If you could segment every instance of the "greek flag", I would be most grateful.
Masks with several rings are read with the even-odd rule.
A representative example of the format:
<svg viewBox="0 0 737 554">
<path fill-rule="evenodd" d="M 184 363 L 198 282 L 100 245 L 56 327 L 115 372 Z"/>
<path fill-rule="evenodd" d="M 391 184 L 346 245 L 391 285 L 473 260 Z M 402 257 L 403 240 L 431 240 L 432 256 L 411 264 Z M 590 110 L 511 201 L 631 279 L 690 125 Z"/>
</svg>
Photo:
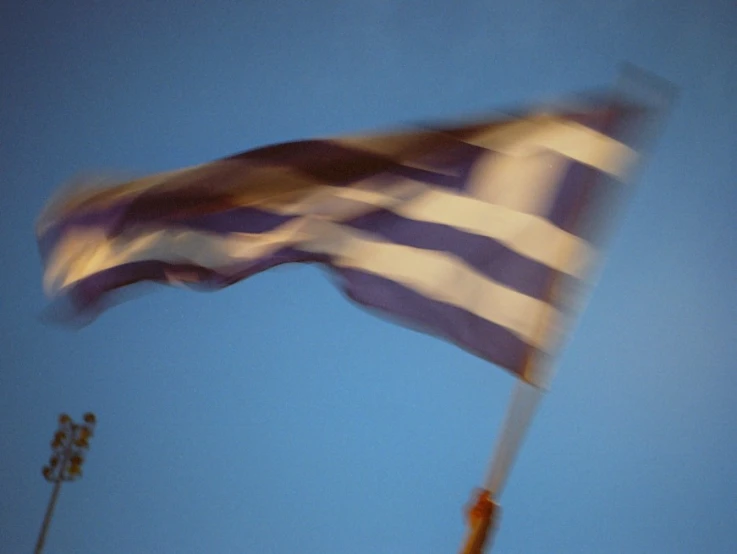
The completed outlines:
<svg viewBox="0 0 737 554">
<path fill-rule="evenodd" d="M 50 296 L 70 299 L 78 312 L 99 312 L 114 291 L 135 283 L 149 281 L 210 289 L 222 288 L 282 263 L 311 262 L 326 266 L 349 299 L 418 329 L 442 337 L 536 385 L 545 379 L 529 362 L 558 349 L 597 257 L 592 233 L 636 155 L 620 138 L 641 112 L 636 107 L 610 99 L 557 110 L 536 110 L 517 116 L 403 132 L 300 141 L 263 147 L 208 163 L 109 186 L 69 192 L 49 203 L 36 227 L 45 267 L 44 288 Z"/>
</svg>

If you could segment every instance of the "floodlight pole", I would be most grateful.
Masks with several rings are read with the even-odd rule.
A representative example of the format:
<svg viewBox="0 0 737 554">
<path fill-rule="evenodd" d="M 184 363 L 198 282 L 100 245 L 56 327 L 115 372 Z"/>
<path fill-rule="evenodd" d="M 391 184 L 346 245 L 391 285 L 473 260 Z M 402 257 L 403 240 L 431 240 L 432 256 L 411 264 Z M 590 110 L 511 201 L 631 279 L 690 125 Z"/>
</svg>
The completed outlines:
<svg viewBox="0 0 737 554">
<path fill-rule="evenodd" d="M 61 489 L 62 480 L 57 480 L 54 485 L 49 503 L 45 515 L 41 529 L 38 538 L 35 550 L 35 554 L 41 554 L 45 541 L 53 514 L 54 509 Z"/>
<path fill-rule="evenodd" d="M 93 435 L 96 419 L 93 413 L 89 412 L 83 415 L 84 423 L 76 424 L 66 413 L 59 416 L 59 426 L 51 443 L 52 453 L 48 465 L 44 466 L 42 473 L 46 480 L 54 485 L 37 541 L 35 550 L 35 554 L 41 554 L 43 549 L 63 481 L 74 481 L 82 475 L 81 467 L 84 462 L 84 454 L 89 448 L 89 440 Z"/>
</svg>

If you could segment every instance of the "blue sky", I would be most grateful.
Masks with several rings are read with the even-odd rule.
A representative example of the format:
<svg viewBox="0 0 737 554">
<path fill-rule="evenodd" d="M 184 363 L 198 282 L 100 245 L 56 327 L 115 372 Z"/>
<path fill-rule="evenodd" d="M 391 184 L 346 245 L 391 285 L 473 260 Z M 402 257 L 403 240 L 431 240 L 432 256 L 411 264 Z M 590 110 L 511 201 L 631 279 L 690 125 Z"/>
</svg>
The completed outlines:
<svg viewBox="0 0 737 554">
<path fill-rule="evenodd" d="M 681 96 L 618 227 L 601 281 L 559 364 L 559 373 L 532 427 L 502 499 L 504 509 L 494 553 L 730 553 L 737 550 L 737 406 L 737 286 L 737 156 L 737 6 L 731 1 L 436 0 L 136 2 L 27 0 L 0 7 L 0 237 L 4 270 L 0 275 L 0 541 L 3 553 L 28 552 L 34 544 L 51 487 L 40 477 L 58 412 L 97 412 L 99 424 L 82 480 L 63 488 L 48 542 L 47 553 L 444 553 L 456 551 L 465 532 L 462 509 L 483 476 L 513 382 L 504 372 L 446 343 L 376 318 L 345 301 L 317 267 L 275 269 L 218 293 L 204 294 L 165 288 L 114 309 L 80 332 L 46 325 L 38 319 L 45 306 L 33 222 L 50 195 L 73 175 L 90 170 L 117 170 L 140 174 L 198 163 L 263 144 L 453 117 L 554 98 L 611 83 L 620 61 L 632 61 L 678 85 Z"/>
</svg>

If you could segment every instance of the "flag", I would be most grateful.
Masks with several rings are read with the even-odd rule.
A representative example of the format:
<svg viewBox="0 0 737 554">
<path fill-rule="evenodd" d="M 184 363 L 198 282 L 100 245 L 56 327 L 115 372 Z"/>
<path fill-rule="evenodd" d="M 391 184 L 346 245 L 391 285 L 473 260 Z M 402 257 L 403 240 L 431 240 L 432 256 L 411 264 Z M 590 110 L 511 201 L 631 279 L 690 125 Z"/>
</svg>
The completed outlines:
<svg viewBox="0 0 737 554">
<path fill-rule="evenodd" d="M 113 292 L 144 280 L 216 290 L 283 263 L 312 262 L 322 264 L 334 275 L 337 285 L 353 301 L 422 331 L 442 337 L 532 383 L 540 384 L 544 377 L 529 368 L 531 357 L 551 355 L 559 345 L 597 256 L 592 231 L 636 156 L 621 138 L 641 112 L 636 107 L 610 98 L 556 110 L 533 110 L 520 115 L 410 131 L 299 141 L 268 146 L 188 168 L 157 174 L 121 184 L 66 193 L 50 203 L 38 219 L 37 232 L 45 267 L 44 286 L 49 296 L 69 299 L 79 314 L 101 310 Z"/>
</svg>

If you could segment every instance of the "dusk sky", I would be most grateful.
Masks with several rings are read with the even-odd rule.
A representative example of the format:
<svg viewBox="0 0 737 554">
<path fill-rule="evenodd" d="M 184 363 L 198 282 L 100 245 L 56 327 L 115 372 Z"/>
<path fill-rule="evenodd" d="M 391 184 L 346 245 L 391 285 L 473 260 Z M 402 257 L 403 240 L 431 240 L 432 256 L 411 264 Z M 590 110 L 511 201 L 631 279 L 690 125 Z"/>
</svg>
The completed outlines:
<svg viewBox="0 0 737 554">
<path fill-rule="evenodd" d="M 457 551 L 465 535 L 464 508 L 481 482 L 515 381 L 508 373 L 446 342 L 381 319 L 346 300 L 318 266 L 284 266 L 218 292 L 201 293 L 165 286 L 109 310 L 87 328 L 69 329 L 41 321 L 47 306 L 33 224 L 45 204 L 60 187 L 82 173 L 110 171 L 134 176 L 197 164 L 269 143 L 376 130 L 526 106 L 613 84 L 620 62 L 631 62 L 675 84 L 680 96 L 616 227 L 600 281 L 557 365 L 558 373 L 540 408 L 504 492 L 494 554 L 729 554 L 737 552 L 737 107 L 737 6 L 734 0 L 517 0 L 405 0 L 79 1 L 6 1 L 0 9 L 0 261 L 0 553 L 32 552 L 52 487 L 41 476 L 59 413 L 96 412 L 99 422 L 81 480 L 63 487 L 47 542 L 46 554 L 292 553 L 443 554 Z"/>
</svg>

